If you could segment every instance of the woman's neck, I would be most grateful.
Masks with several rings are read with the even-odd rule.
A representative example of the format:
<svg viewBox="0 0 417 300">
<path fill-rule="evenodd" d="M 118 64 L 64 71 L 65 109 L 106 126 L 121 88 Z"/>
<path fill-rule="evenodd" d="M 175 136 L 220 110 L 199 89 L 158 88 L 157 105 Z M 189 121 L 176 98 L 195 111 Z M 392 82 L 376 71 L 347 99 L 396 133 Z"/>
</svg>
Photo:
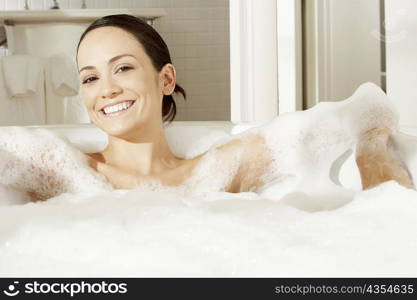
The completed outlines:
<svg viewBox="0 0 417 300">
<path fill-rule="evenodd" d="M 162 128 L 160 133 L 154 132 L 146 137 L 136 138 L 134 141 L 112 136 L 109 136 L 109 143 L 106 149 L 102 153 L 105 163 L 124 171 L 131 172 L 132 174 L 146 176 L 157 176 L 170 169 L 177 167 L 181 161 L 181 159 L 176 157 L 171 151 L 168 145 Z"/>
</svg>

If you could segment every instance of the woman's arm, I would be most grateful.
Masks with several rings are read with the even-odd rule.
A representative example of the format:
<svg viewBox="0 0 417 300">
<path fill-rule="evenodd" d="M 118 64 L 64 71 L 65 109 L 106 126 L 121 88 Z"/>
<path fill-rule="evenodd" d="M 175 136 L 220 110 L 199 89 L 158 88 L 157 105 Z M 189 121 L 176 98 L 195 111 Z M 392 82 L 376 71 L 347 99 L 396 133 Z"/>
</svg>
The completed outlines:
<svg viewBox="0 0 417 300">
<path fill-rule="evenodd" d="M 390 180 L 396 181 L 401 185 L 407 188 L 414 189 L 414 184 L 411 175 L 404 163 L 392 154 L 388 147 L 392 137 L 389 128 L 374 128 L 362 134 L 359 139 L 356 150 L 356 162 L 360 172 L 363 189 L 371 188 L 377 185 Z"/>
<path fill-rule="evenodd" d="M 219 150 L 232 157 L 238 153 L 241 152 L 242 157 L 239 165 L 238 170 L 233 179 L 225 191 L 234 193 L 241 192 L 252 191 L 260 187 L 266 183 L 265 180 L 266 176 L 270 170 L 273 159 L 270 149 L 266 146 L 265 139 L 260 133 L 249 133 L 238 139 L 233 140 L 217 148 Z"/>
</svg>

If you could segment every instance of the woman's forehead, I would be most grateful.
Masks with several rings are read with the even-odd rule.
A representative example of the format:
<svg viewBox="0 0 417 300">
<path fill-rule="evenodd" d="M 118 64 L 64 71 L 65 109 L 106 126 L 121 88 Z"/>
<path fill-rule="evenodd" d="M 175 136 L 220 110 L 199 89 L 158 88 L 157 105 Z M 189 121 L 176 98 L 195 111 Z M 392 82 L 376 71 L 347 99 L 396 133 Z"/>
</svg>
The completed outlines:
<svg viewBox="0 0 417 300">
<path fill-rule="evenodd" d="M 84 59 L 90 60 L 94 58 L 103 57 L 111 57 L 122 54 L 132 54 L 138 57 L 144 56 L 145 54 L 143 47 L 135 37 L 125 30 L 115 27 L 110 27 L 101 27 L 93 30 L 86 34 L 86 35 L 79 47 L 78 54 L 78 61 L 80 65 Z"/>
</svg>

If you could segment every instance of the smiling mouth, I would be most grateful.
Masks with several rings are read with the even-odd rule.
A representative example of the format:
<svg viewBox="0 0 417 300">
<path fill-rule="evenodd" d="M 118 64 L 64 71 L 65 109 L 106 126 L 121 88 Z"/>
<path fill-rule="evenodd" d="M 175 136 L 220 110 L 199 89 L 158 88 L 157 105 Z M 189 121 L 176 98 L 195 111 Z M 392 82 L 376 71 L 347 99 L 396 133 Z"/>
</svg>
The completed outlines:
<svg viewBox="0 0 417 300">
<path fill-rule="evenodd" d="M 124 101 L 111 106 L 108 106 L 100 110 L 100 111 L 104 116 L 108 117 L 112 117 L 120 115 L 124 113 L 130 109 L 134 104 L 137 101 L 135 100 L 126 100 L 128 101 Z"/>
</svg>

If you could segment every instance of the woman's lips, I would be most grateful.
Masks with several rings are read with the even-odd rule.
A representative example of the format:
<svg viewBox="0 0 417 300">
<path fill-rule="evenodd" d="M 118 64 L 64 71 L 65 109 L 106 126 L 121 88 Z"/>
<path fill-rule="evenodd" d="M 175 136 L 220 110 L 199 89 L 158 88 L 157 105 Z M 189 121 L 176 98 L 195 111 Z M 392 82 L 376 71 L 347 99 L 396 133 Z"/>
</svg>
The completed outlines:
<svg viewBox="0 0 417 300">
<path fill-rule="evenodd" d="M 136 102 L 136 100 L 127 100 L 125 101 L 121 101 L 117 103 L 110 105 L 108 105 L 99 110 L 99 111 L 103 116 L 108 117 L 115 117 L 123 114 L 130 110 L 132 106 L 134 106 Z M 111 106 L 117 105 L 126 102 L 131 102 L 130 106 L 126 109 L 123 109 L 119 111 L 111 113 L 106 114 L 104 111 L 104 108 Z"/>
</svg>

